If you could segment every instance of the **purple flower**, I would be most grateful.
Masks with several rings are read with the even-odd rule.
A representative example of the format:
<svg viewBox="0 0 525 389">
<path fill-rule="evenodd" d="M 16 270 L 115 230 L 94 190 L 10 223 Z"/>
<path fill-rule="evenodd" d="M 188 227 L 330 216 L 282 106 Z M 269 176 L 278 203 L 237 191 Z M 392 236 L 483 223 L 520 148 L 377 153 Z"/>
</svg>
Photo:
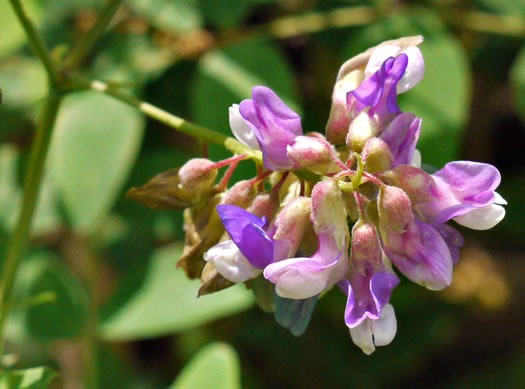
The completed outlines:
<svg viewBox="0 0 525 389">
<path fill-rule="evenodd" d="M 233 205 L 222 204 L 217 206 L 217 211 L 226 230 L 235 244 L 243 255 L 247 258 L 251 265 L 259 269 L 262 269 L 273 261 L 274 253 L 274 246 L 273 242 L 264 229 L 267 224 L 266 217 L 260 218 L 241 208 Z"/>
<path fill-rule="evenodd" d="M 385 141 L 389 145 L 393 161 L 392 168 L 404 164 L 411 164 L 419 137 L 421 128 L 421 119 L 410 113 L 402 113 L 395 118 L 379 136 L 379 138 Z"/>
<path fill-rule="evenodd" d="M 488 164 L 466 161 L 457 161 L 446 164 L 444 168 L 432 175 L 435 185 L 432 193 L 434 200 L 417 206 L 417 210 L 423 217 L 425 221 L 439 225 L 453 218 L 458 223 L 474 229 L 487 229 L 492 227 L 502 220 L 505 214 L 505 209 L 499 204 L 506 204 L 505 200 L 495 192 L 501 180 L 499 171 L 493 166 Z"/>
<path fill-rule="evenodd" d="M 364 222 L 360 219 L 352 229 L 352 239 L 351 258 L 352 266 L 349 280 L 344 280 L 339 283 L 340 287 L 348 296 L 345 314 L 346 325 L 351 329 L 358 327 L 367 319 L 378 320 L 384 306 L 389 302 L 392 291 L 399 283 L 399 279 L 392 271 L 389 264 L 385 261 L 377 231 L 371 224 Z"/>
<path fill-rule="evenodd" d="M 393 114 L 401 112 L 397 104 L 397 93 L 396 88 L 398 83 L 403 76 L 408 64 L 408 56 L 405 54 L 401 54 L 395 58 L 390 57 L 384 61 L 380 69 L 371 76 L 365 79 L 358 88 L 347 94 L 347 101 L 348 109 L 356 114 L 361 113 L 366 107 L 370 107 L 368 113 L 371 117 L 376 113 L 381 121 Z"/>
<path fill-rule="evenodd" d="M 447 239 L 432 225 L 415 218 L 406 232 L 399 234 L 387 229 L 382 230 L 383 243 L 386 255 L 399 270 L 412 281 L 426 287 L 431 290 L 440 290 L 451 284 L 452 279 L 453 261 L 451 253 L 451 247 L 455 254 L 461 242 L 457 242 L 457 237 L 451 238 L 450 230 L 439 227 Z"/>
<path fill-rule="evenodd" d="M 249 146 L 254 148 L 254 140 L 251 134 L 255 134 L 259 146 L 263 153 L 264 164 L 267 169 L 279 171 L 293 168 L 293 163 L 287 155 L 287 146 L 291 144 L 296 137 L 303 135 L 300 117 L 291 109 L 269 88 L 262 86 L 255 86 L 252 91 L 252 99 L 243 100 L 238 107 L 234 106 L 230 107 L 230 123 L 233 132 L 239 140 Z"/>
<path fill-rule="evenodd" d="M 341 193 L 336 182 L 328 180 L 317 183 L 312 191 L 312 221 L 314 225 L 314 230 L 318 237 L 318 251 L 311 257 L 304 257 L 292 258 L 270 264 L 264 270 L 264 277 L 276 284 L 276 293 L 281 297 L 292 299 L 304 299 L 312 297 L 331 287 L 345 277 L 347 269 L 348 247 L 348 228 L 346 222 L 346 214 Z"/>
</svg>

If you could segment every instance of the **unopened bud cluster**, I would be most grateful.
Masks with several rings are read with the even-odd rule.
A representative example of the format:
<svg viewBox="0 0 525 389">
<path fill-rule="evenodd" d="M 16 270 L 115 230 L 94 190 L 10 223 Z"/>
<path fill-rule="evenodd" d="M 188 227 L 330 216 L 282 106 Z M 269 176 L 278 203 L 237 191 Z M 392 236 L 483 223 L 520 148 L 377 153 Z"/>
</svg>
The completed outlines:
<svg viewBox="0 0 525 389">
<path fill-rule="evenodd" d="M 233 105 L 229 111 L 230 126 L 237 140 L 238 155 L 227 160 L 216 162 L 201 158 L 190 160 L 183 167 L 158 175 L 144 186 L 130 190 L 129 196 L 150 207 L 160 209 L 184 209 L 186 244 L 179 264 L 191 278 L 201 277 L 200 295 L 214 292 L 238 283 L 247 283 L 263 310 L 275 310 L 276 320 L 297 335 L 305 330 L 318 298 L 335 284 L 348 296 L 344 318 L 353 341 L 367 354 L 393 340 L 397 326 L 394 309 L 389 302 L 393 290 L 400 282 L 395 269 L 412 281 L 433 290 L 442 289 L 451 284 L 453 268 L 463 241 L 459 232 L 446 223 L 452 219 L 459 224 L 474 229 L 490 229 L 505 217 L 504 200 L 495 190 L 500 182 L 499 171 L 491 165 L 466 161 L 450 162 L 432 175 L 421 169 L 421 156 L 416 148 L 423 121 L 412 113 L 402 112 L 397 103 L 397 96 L 415 86 L 424 75 L 424 60 L 418 45 L 424 40 L 417 36 L 385 42 L 362 53 L 344 63 L 337 77 L 325 133 L 304 133 L 300 117 L 270 89 L 263 86 L 253 87 L 252 98 Z M 250 159 L 263 166 L 252 179 L 228 184 L 236 165 Z M 219 168 L 227 167 L 218 183 Z"/>
</svg>

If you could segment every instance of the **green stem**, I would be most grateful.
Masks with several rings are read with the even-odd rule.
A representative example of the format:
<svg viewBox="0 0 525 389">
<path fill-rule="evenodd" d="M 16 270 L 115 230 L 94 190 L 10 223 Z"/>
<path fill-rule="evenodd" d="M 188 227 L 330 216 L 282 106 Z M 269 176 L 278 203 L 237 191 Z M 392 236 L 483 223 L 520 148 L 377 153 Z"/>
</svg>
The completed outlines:
<svg viewBox="0 0 525 389">
<path fill-rule="evenodd" d="M 122 0 L 109 0 L 101 12 L 92 28 L 87 33 L 74 47 L 70 53 L 66 61 L 66 67 L 74 68 L 82 62 L 99 39 L 103 35 L 121 3 L 122 3 Z"/>
<path fill-rule="evenodd" d="M 111 96 L 136 108 L 146 115 L 162 123 L 179 131 L 223 146 L 228 137 L 223 134 L 195 124 L 188 121 L 152 105 L 146 102 L 140 100 L 126 93 L 111 87 L 107 84 L 100 81 L 94 81 L 86 80 L 79 76 L 69 75 L 70 79 L 76 87 L 87 89 L 92 89 Z"/>
<path fill-rule="evenodd" d="M 57 72 L 52 62 L 45 44 L 42 38 L 31 21 L 27 16 L 21 4 L 20 0 L 9 0 L 14 11 L 26 33 L 31 47 L 35 54 L 41 61 L 47 73 L 50 86 L 52 90 L 55 90 L 57 86 L 59 77 Z"/>
<path fill-rule="evenodd" d="M 47 99 L 43 108 L 42 120 L 36 134 L 36 138 L 33 142 L 25 178 L 22 206 L 16 227 L 8 243 L 0 280 L 0 356 L 2 355 L 3 347 L 3 332 L 7 316 L 10 310 L 12 303 L 12 291 L 13 283 L 18 265 L 29 236 L 32 218 L 36 205 L 42 177 L 45 159 L 49 146 L 52 131 L 55 121 L 60 103 L 61 97 L 54 95 L 50 95 Z"/>
</svg>

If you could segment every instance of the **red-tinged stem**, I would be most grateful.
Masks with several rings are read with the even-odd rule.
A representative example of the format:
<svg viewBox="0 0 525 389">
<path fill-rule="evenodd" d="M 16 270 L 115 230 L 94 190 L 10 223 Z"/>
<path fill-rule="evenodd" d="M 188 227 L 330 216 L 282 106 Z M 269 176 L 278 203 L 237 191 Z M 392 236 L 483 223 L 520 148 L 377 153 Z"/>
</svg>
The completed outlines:
<svg viewBox="0 0 525 389">
<path fill-rule="evenodd" d="M 363 171 L 363 176 L 367 178 L 369 180 L 375 184 L 380 187 L 383 187 L 385 184 L 376 177 L 373 175 L 369 173 Z"/>
<path fill-rule="evenodd" d="M 210 165 L 209 169 L 218 169 L 231 164 L 233 163 L 237 163 L 247 158 L 247 155 L 243 154 L 243 155 L 236 156 L 220 161 L 217 162 L 212 165 Z"/>
<path fill-rule="evenodd" d="M 250 184 L 253 185 L 254 185 L 257 183 L 261 182 L 274 172 L 269 170 L 268 170 L 257 175 L 257 176 L 250 180 Z"/>
<path fill-rule="evenodd" d="M 362 220 L 366 220 L 366 216 L 360 193 L 356 190 L 353 192 L 355 200 L 358 206 L 360 217 Z"/>
<path fill-rule="evenodd" d="M 239 161 L 234 161 L 236 162 L 231 163 L 224 175 L 219 183 L 218 187 L 220 191 L 224 191 L 227 187 L 230 180 L 233 174 L 239 163 Z"/>
<path fill-rule="evenodd" d="M 287 178 L 289 174 L 289 172 L 285 172 L 280 179 L 272 189 L 272 193 L 274 193 L 278 194 L 280 190 Z"/>
</svg>

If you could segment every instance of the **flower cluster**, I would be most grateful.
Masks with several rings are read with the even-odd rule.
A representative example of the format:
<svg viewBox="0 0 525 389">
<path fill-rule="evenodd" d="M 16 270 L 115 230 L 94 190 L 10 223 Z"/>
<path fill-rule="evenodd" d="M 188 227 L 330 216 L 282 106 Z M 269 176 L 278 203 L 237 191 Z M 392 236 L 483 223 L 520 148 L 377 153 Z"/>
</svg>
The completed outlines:
<svg viewBox="0 0 525 389">
<path fill-rule="evenodd" d="M 401 112 L 396 97 L 415 86 L 424 76 L 424 60 L 418 45 L 424 40 L 418 36 L 385 42 L 347 61 L 340 69 L 333 92 L 331 109 L 325 133 L 304 133 L 300 117 L 268 87 L 254 86 L 251 98 L 234 105 L 229 110 L 230 127 L 244 153 L 224 161 L 214 163 L 206 159 L 191 160 L 183 167 L 156 177 L 144 187 L 134 189 L 133 197 L 143 202 L 147 193 L 154 192 L 157 209 L 173 201 L 185 210 L 186 247 L 179 263 L 191 277 L 202 277 L 201 294 L 213 292 L 238 283 L 247 283 L 264 309 L 274 311 L 278 322 L 297 335 L 305 330 L 318 297 L 336 285 L 347 297 L 344 319 L 354 343 L 369 355 L 378 346 L 389 344 L 395 336 L 397 325 L 393 306 L 389 302 L 393 290 L 400 281 L 394 268 L 412 281 L 434 291 L 449 286 L 463 240 L 460 232 L 446 223 L 452 219 L 457 223 L 473 229 L 489 229 L 503 219 L 505 201 L 495 190 L 501 181 L 497 168 L 483 163 L 456 160 L 431 175 L 421 168 L 421 156 L 416 147 L 423 121 L 412 113 Z M 258 173 L 253 179 L 239 182 L 227 189 L 229 178 L 239 162 L 248 158 L 259 160 Z M 228 165 L 229 169 L 215 186 L 218 168 Z"/>
</svg>

